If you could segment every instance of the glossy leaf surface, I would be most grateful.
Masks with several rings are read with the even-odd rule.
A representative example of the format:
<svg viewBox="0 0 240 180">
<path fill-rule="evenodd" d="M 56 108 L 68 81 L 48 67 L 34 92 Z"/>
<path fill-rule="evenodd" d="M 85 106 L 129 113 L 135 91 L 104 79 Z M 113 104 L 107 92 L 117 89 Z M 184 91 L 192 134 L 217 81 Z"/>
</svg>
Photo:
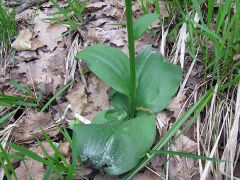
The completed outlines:
<svg viewBox="0 0 240 180">
<path fill-rule="evenodd" d="M 154 141 L 156 131 L 155 124 L 155 120 L 153 116 L 142 116 L 144 117 L 139 117 L 126 121 L 116 121 L 109 123 L 101 124 L 79 125 L 74 126 L 74 133 L 76 137 L 76 141 L 78 153 L 82 161 L 87 161 L 93 166 L 98 169 L 102 169 L 106 172 L 111 175 L 118 175 L 126 172 L 130 170 L 136 166 L 136 165 L 150 148 Z"/>
<path fill-rule="evenodd" d="M 127 96 L 129 96 L 130 92 L 129 87 L 130 72 L 129 67 L 129 61 L 127 55 L 125 54 L 121 51 L 115 48 L 109 47 L 105 45 L 100 44 L 96 44 L 86 48 L 83 50 L 77 53 L 77 59 L 83 59 L 87 64 L 90 70 L 93 72 L 108 85 L 110 86 L 117 91 L 121 92 Z"/>
<path fill-rule="evenodd" d="M 137 102 L 137 106 L 140 107 L 152 110 L 154 112 L 158 112 L 162 110 L 167 107 L 170 102 L 172 97 L 178 90 L 182 74 L 182 70 L 179 66 L 169 63 L 161 54 L 156 51 L 150 46 L 144 46 L 141 50 L 136 59 L 136 66 L 138 82 L 137 90 L 136 95 Z"/>
</svg>

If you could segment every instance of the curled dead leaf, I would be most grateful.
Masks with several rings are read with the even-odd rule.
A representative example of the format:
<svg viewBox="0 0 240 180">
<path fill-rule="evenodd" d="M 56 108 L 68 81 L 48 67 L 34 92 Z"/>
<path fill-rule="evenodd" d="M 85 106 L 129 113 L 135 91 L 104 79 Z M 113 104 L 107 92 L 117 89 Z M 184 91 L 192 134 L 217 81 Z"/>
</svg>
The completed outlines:
<svg viewBox="0 0 240 180">
<path fill-rule="evenodd" d="M 39 48 L 44 46 L 44 44 L 42 42 L 35 38 L 33 38 L 33 33 L 27 28 L 20 31 L 20 32 L 16 39 L 12 44 L 12 47 L 16 49 L 18 51 L 35 50 Z"/>
</svg>

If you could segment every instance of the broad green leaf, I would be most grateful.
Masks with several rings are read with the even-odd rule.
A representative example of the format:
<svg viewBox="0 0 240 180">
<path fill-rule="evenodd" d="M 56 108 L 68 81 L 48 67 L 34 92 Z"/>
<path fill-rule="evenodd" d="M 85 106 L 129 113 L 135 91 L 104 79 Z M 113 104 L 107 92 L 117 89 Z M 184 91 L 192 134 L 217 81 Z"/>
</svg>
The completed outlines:
<svg viewBox="0 0 240 180">
<path fill-rule="evenodd" d="M 87 161 L 93 166 L 98 169 L 102 169 L 106 172 L 111 175 L 116 175 L 124 173 L 134 168 L 141 159 L 149 149 L 152 145 L 154 141 L 156 130 L 155 125 L 155 121 L 153 116 L 145 116 L 141 117 L 137 117 L 137 118 L 122 122 L 118 121 L 102 124 L 78 125 L 74 126 L 74 134 L 76 138 L 76 143 L 79 156 L 82 162 Z"/>
<path fill-rule="evenodd" d="M 86 48 L 83 50 L 77 53 L 77 59 L 83 59 L 87 64 L 90 70 L 93 72 L 108 85 L 110 86 L 117 91 L 129 96 L 130 92 L 129 87 L 130 72 L 129 67 L 129 61 L 127 55 L 115 48 L 112 48 L 104 45 L 98 44 Z"/>
<path fill-rule="evenodd" d="M 164 109 L 170 102 L 172 97 L 178 90 L 182 74 L 181 68 L 179 66 L 168 63 L 166 59 L 162 55 L 156 51 L 150 46 L 144 46 L 141 50 L 136 59 L 136 67 L 138 82 L 138 84 L 136 92 L 137 106 L 143 108 L 150 109 L 151 111 L 158 112 Z"/>
<path fill-rule="evenodd" d="M 114 92 L 111 96 L 111 100 L 112 106 L 116 109 L 120 109 L 125 111 L 128 112 L 130 108 L 130 103 L 129 98 L 125 95 L 118 92 Z"/>
<path fill-rule="evenodd" d="M 111 109 L 109 110 L 105 110 L 100 112 L 93 118 L 92 123 L 93 124 L 101 124 L 109 122 L 118 121 L 126 120 L 128 116 L 128 114 L 124 111 L 120 109 Z"/>
<path fill-rule="evenodd" d="M 159 15 L 155 13 L 151 14 L 148 14 L 144 15 L 135 21 L 134 21 L 133 25 L 133 29 L 134 35 L 133 33 L 134 40 L 136 40 L 140 38 L 151 24 L 156 20 L 158 19 Z"/>
</svg>

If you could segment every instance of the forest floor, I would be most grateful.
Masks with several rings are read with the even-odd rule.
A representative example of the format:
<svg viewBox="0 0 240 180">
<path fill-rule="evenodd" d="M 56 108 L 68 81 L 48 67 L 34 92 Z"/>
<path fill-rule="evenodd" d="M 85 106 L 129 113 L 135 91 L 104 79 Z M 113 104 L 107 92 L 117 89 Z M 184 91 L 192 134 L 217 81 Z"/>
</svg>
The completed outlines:
<svg viewBox="0 0 240 180">
<path fill-rule="evenodd" d="M 10 154 L 20 154 L 8 147 L 7 141 L 13 143 L 30 150 L 42 157 L 46 156 L 41 147 L 43 146 L 49 154 L 54 154 L 50 144 L 42 133 L 42 129 L 57 147 L 67 161 L 72 162 L 71 146 L 62 131 L 66 130 L 71 136 L 71 125 L 76 119 L 88 124 L 98 112 L 112 107 L 109 98 L 110 93 L 109 88 L 91 72 L 83 61 L 76 61 L 75 57 L 77 52 L 86 47 L 98 43 L 106 44 L 119 49 L 126 53 L 128 52 L 127 31 L 123 25 L 125 20 L 124 13 L 124 1 L 110 1 L 91 0 L 87 3 L 82 15 L 83 21 L 77 29 L 73 30 L 71 24 L 57 23 L 50 19 L 58 9 L 49 1 L 42 1 L 38 3 L 28 4 L 32 1 L 18 0 L 6 2 L 6 6 L 17 6 L 17 13 L 15 17 L 17 28 L 17 34 L 11 41 L 11 48 L 7 49 L 8 53 L 1 62 L 0 73 L 0 93 L 12 97 L 22 97 L 18 103 L 0 104 L 0 140 L 3 148 Z M 203 161 L 179 156 L 161 155 L 156 156 L 146 167 L 133 177 L 137 180 L 173 179 L 223 179 L 223 177 L 231 177 L 240 178 L 239 114 L 240 88 L 238 80 L 227 92 L 217 92 L 218 85 L 213 86 L 214 94 L 201 112 L 189 116 L 185 125 L 194 118 L 196 123 L 187 128 L 183 135 L 179 129 L 180 136 L 168 148 L 169 150 L 200 155 L 235 162 L 232 166 L 225 162 Z M 136 41 L 136 54 L 143 45 L 150 44 L 165 56 L 171 63 L 180 65 L 183 70 L 183 77 L 180 88 L 170 104 L 164 111 L 156 114 L 156 123 L 158 132 L 157 139 L 163 136 L 175 122 L 183 116 L 198 100 L 206 91 L 205 85 L 211 81 L 210 73 L 205 76 L 206 68 L 202 62 L 203 55 L 197 47 L 194 55 L 189 53 L 189 33 L 186 24 L 179 24 L 179 16 L 170 14 L 169 5 L 160 0 L 161 13 L 163 21 L 156 20 L 140 40 Z M 12 165 L 18 179 L 42 179 L 46 173 L 46 168 L 42 163 L 29 158 L 24 160 L 12 160 Z M 122 177 L 111 177 L 88 166 L 78 165 L 78 171 L 73 179 L 81 179 L 85 177 L 96 180 L 104 179 L 118 179 Z M 144 14 L 143 8 L 139 2 L 133 2 L 134 20 Z M 57 2 L 62 9 L 69 5 L 63 1 Z M 4 179 L 4 167 L 0 167 L 0 179 Z M 147 12 L 154 12 L 154 5 L 150 3 Z M 60 14 L 57 19 L 60 23 L 65 17 Z M 233 57 L 239 61 L 239 54 Z M 196 22 L 200 18 L 196 16 Z"/>
</svg>

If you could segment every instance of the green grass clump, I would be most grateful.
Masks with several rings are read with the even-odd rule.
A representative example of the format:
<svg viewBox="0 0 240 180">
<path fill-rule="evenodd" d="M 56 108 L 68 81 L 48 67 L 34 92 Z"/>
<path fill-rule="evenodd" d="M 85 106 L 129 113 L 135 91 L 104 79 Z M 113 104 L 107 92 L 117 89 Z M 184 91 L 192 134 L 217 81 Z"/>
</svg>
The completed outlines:
<svg viewBox="0 0 240 180">
<path fill-rule="evenodd" d="M 17 34 L 17 28 L 15 19 L 15 15 L 14 11 L 10 11 L 6 9 L 5 8 L 1 2 L 0 3 L 0 63 L 6 53 L 6 51 L 9 47 L 11 43 L 12 38 Z"/>
<path fill-rule="evenodd" d="M 80 26 L 82 25 L 83 21 L 83 19 L 82 14 L 87 4 L 87 1 L 85 0 L 82 2 L 81 3 L 77 0 L 68 0 L 66 1 L 67 5 L 67 7 L 61 7 L 57 1 L 55 0 L 50 0 L 50 1 L 54 6 L 57 10 L 57 12 L 53 13 L 53 17 L 49 18 L 46 19 L 49 20 L 55 23 L 60 24 L 64 24 L 69 26 L 71 30 L 80 30 Z"/>
</svg>

